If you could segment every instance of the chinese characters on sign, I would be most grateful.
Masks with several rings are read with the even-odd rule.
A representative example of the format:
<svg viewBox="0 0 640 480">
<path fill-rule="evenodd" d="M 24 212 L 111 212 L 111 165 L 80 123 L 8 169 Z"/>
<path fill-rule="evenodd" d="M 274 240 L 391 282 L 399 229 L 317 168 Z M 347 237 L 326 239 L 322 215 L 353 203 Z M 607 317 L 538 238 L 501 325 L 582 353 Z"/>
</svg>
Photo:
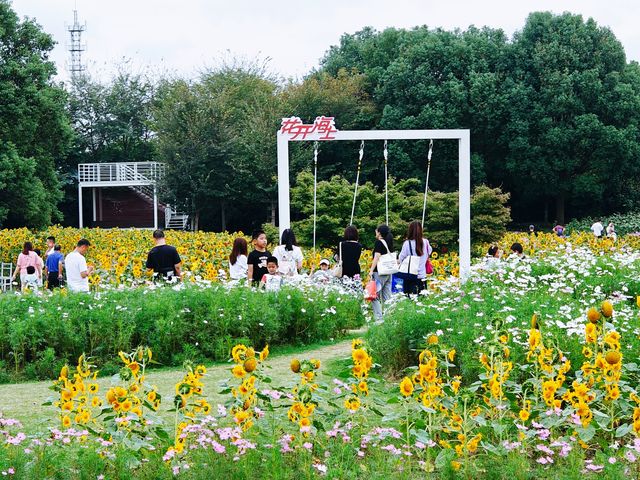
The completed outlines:
<svg viewBox="0 0 640 480">
<path fill-rule="evenodd" d="M 290 141 L 298 139 L 305 140 L 308 135 L 315 133 L 322 135 L 317 139 L 322 140 L 331 140 L 335 138 L 332 134 L 338 131 L 335 127 L 334 121 L 334 117 L 318 116 L 315 120 L 313 124 L 303 124 L 302 120 L 298 117 L 282 118 L 280 133 L 291 135 Z"/>
</svg>

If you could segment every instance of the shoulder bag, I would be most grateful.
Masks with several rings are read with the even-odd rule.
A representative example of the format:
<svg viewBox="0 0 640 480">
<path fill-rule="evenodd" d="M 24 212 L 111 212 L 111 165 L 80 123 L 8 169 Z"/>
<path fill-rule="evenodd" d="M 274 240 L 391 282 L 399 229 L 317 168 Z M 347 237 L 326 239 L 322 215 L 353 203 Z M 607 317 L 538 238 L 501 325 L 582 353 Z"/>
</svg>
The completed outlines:
<svg viewBox="0 0 640 480">
<path fill-rule="evenodd" d="M 413 250 L 411 246 L 410 240 L 407 240 L 410 252 L 410 255 L 404 258 L 400 266 L 398 271 L 397 276 L 404 279 L 417 279 L 418 270 L 421 257 L 414 254 Z"/>
<path fill-rule="evenodd" d="M 396 252 L 391 252 L 385 240 L 381 238 L 380 242 L 381 241 L 387 250 L 386 254 L 380 256 L 377 265 L 377 270 L 379 275 L 391 275 L 397 273 L 398 271 L 397 255 Z"/>
<path fill-rule="evenodd" d="M 342 242 L 340 242 L 339 245 L 339 253 L 338 264 L 334 267 L 333 271 L 333 275 L 338 278 L 341 278 L 343 275 L 342 251 Z"/>
</svg>

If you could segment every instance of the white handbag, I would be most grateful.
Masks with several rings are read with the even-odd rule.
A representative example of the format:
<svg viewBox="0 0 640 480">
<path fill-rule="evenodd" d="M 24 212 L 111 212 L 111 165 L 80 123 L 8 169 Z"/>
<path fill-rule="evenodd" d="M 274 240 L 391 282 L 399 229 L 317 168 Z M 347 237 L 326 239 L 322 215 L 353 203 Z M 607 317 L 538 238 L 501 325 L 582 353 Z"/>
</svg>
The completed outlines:
<svg viewBox="0 0 640 480">
<path fill-rule="evenodd" d="M 343 274 L 342 252 L 342 242 L 340 242 L 339 245 L 339 255 L 338 264 L 334 267 L 333 272 L 332 270 L 334 276 L 338 278 L 342 278 Z"/>
<path fill-rule="evenodd" d="M 398 272 L 410 275 L 414 275 L 417 276 L 421 257 L 414 255 L 411 247 L 410 240 L 406 240 L 409 242 L 410 256 L 405 257 L 402 262 L 399 268 Z"/>
<path fill-rule="evenodd" d="M 385 240 L 381 239 L 381 241 L 387 250 L 387 253 L 379 257 L 377 265 L 377 270 L 379 275 L 391 275 L 397 273 L 398 271 L 397 253 L 390 251 L 387 244 Z"/>
</svg>

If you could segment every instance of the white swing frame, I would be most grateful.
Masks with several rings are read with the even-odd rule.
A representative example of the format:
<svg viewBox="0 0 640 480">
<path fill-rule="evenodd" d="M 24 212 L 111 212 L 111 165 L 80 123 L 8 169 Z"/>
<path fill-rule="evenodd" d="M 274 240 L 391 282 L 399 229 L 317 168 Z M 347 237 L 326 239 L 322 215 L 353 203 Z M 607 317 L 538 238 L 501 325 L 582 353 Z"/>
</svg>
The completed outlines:
<svg viewBox="0 0 640 480">
<path fill-rule="evenodd" d="M 459 176 L 459 259 L 460 279 L 466 279 L 470 272 L 471 261 L 470 176 L 470 129 L 450 129 L 448 130 L 405 130 L 337 131 L 332 133 L 333 138 L 327 140 L 322 133 L 313 132 L 304 136 L 296 136 L 289 133 L 277 132 L 278 188 L 278 214 L 280 235 L 286 228 L 290 228 L 290 188 L 289 165 L 289 142 L 306 141 L 334 141 L 355 140 L 359 141 L 380 140 L 458 140 Z"/>
</svg>

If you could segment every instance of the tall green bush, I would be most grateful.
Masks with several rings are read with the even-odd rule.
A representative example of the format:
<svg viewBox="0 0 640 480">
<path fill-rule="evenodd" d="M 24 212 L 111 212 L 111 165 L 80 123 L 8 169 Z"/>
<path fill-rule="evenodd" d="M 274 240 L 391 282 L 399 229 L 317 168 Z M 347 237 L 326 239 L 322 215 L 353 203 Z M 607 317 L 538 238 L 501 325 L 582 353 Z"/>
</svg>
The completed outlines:
<svg viewBox="0 0 640 480">
<path fill-rule="evenodd" d="M 339 176 L 334 176 L 330 180 L 317 182 L 317 204 L 316 237 L 317 244 L 324 247 L 331 247 L 336 245 L 349 221 L 353 200 L 354 184 Z M 498 240 L 506 232 L 506 225 L 511 221 L 510 208 L 506 205 L 510 194 L 482 185 L 474 188 L 471 198 L 472 240 L 475 244 Z M 456 248 L 458 237 L 458 192 L 445 193 L 430 191 L 428 196 L 425 234 L 433 244 L 450 248 Z M 399 240 L 403 238 L 409 222 L 421 219 L 423 203 L 424 187 L 417 179 L 395 181 L 392 177 L 389 181 L 389 223 L 394 236 Z M 359 186 L 354 218 L 354 223 L 359 229 L 362 242 L 369 247 L 373 245 L 375 228 L 385 221 L 385 192 L 368 181 Z M 292 224 L 300 241 L 309 243 L 313 237 L 313 175 L 307 171 L 298 175 L 296 183 L 291 192 L 291 202 L 294 220 Z"/>
</svg>

